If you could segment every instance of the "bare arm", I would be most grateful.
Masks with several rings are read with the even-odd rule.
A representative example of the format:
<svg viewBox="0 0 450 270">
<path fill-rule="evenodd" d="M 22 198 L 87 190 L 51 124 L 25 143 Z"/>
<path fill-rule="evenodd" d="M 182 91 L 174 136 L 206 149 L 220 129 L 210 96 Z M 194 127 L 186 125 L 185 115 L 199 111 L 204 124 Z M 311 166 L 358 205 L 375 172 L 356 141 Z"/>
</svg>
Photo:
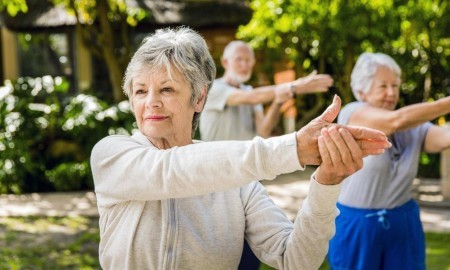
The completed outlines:
<svg viewBox="0 0 450 270">
<path fill-rule="evenodd" d="M 275 85 L 262 86 L 254 89 L 256 91 L 235 91 L 228 97 L 226 105 L 230 106 L 247 105 L 262 104 L 267 103 L 275 99 L 279 95 L 287 95 L 289 92 L 297 94 L 302 94 L 322 92 L 326 92 L 333 83 L 333 79 L 328 74 L 316 74 L 315 70 L 314 72 L 307 76 L 298 79 L 294 81 Z"/>
<path fill-rule="evenodd" d="M 333 80 L 331 76 L 327 74 L 315 74 L 318 73 L 314 70 L 312 73 L 305 77 L 296 80 L 290 83 L 290 87 L 292 87 L 296 94 L 304 94 L 311 93 L 326 92 L 333 84 Z"/>
<path fill-rule="evenodd" d="M 229 95 L 225 105 L 231 106 L 248 105 L 264 104 L 274 100 L 275 96 L 275 86 L 271 85 L 272 86 L 268 86 L 260 87 L 258 91 L 252 90 L 254 91 L 242 91 L 237 88 Z"/>
<path fill-rule="evenodd" d="M 426 137 L 425 138 L 424 147 L 424 151 L 428 153 L 437 153 L 442 151 L 450 147 L 450 128 L 448 127 L 442 127 L 434 125 L 428 130 Z"/>
<path fill-rule="evenodd" d="M 433 102 L 426 102 L 405 106 L 399 109 L 392 111 L 371 106 L 370 105 L 360 108 L 353 113 L 349 121 L 349 125 L 356 125 L 363 126 L 379 130 L 383 132 L 387 135 L 390 135 L 396 132 L 414 127 L 443 115 L 450 113 L 450 97 L 446 97 Z"/>
<path fill-rule="evenodd" d="M 281 104 L 275 103 L 277 102 L 272 102 L 265 115 L 263 112 L 258 112 L 255 116 L 255 121 L 257 133 L 260 137 L 266 138 L 270 136 L 274 127 L 275 127 L 279 120 Z"/>
<path fill-rule="evenodd" d="M 280 114 L 280 109 L 284 102 L 290 99 L 293 95 L 290 89 L 280 89 L 275 91 L 275 98 L 265 113 L 261 112 L 255 114 L 255 122 L 257 134 L 265 138 L 269 137 L 271 135 L 272 131 L 277 124 L 279 120 Z"/>
</svg>

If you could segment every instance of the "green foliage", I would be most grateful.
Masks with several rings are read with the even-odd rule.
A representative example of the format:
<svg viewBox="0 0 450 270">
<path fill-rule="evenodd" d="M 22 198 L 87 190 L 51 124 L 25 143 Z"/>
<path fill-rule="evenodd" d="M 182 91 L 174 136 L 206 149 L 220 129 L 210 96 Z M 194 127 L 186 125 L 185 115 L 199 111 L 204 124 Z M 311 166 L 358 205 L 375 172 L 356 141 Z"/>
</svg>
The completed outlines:
<svg viewBox="0 0 450 270">
<path fill-rule="evenodd" d="M 415 1 L 411 0 L 397 1 L 388 0 L 380 1 L 368 1 L 362 0 L 354 1 L 332 0 L 325 1 L 287 0 L 253 0 L 250 5 L 254 11 L 253 18 L 247 25 L 240 27 L 237 37 L 249 41 L 252 46 L 263 52 L 265 63 L 269 65 L 278 60 L 289 60 L 300 75 L 304 75 L 306 70 L 318 69 L 319 71 L 332 74 L 335 79 L 336 92 L 342 96 L 345 104 L 353 100 L 349 85 L 350 74 L 357 57 L 364 51 L 378 51 L 392 55 L 404 70 L 401 104 L 408 104 L 446 96 L 450 88 L 448 75 L 450 71 L 450 27 L 450 19 L 447 15 L 450 11 L 449 1 Z"/>
<path fill-rule="evenodd" d="M 89 189 L 93 188 L 92 177 L 90 172 L 89 161 L 90 152 L 95 143 L 103 137 L 109 134 L 131 134 L 135 120 L 129 110 L 128 102 L 124 101 L 116 105 L 110 105 L 92 96 L 82 94 L 72 97 L 67 96 L 69 85 L 63 78 L 46 76 L 41 78 L 21 78 L 16 81 L 7 81 L 5 86 L 0 91 L 0 193 L 10 193 L 37 192 L 60 190 L 64 191 Z"/>
<path fill-rule="evenodd" d="M 118 103 L 126 98 L 121 89 L 121 82 L 125 69 L 135 50 L 132 40 L 134 29 L 139 22 L 151 17 L 151 11 L 147 8 L 143 8 L 143 3 L 130 4 L 129 1 L 121 0 L 85 0 L 81 1 L 65 0 L 50 0 L 51 4 L 63 9 L 69 14 L 74 16 L 77 21 L 77 30 L 79 30 L 83 43 L 92 55 L 104 63 L 108 71 L 109 84 L 108 88 L 112 93 L 111 97 Z"/>
<path fill-rule="evenodd" d="M 440 178 L 440 153 L 436 154 L 430 154 L 422 152 L 420 157 L 420 161 L 418 171 L 418 175 L 422 177 L 429 178 Z"/>
<path fill-rule="evenodd" d="M 121 22 L 123 21 L 127 23 L 131 26 L 136 26 L 138 22 L 151 15 L 147 11 L 143 9 L 138 6 L 132 5 L 127 5 L 126 1 L 122 0 L 103 0 L 108 3 L 109 10 L 108 17 L 111 22 Z M 56 5 L 61 5 L 65 7 L 68 11 L 68 12 L 72 13 L 78 17 L 80 21 L 90 24 L 92 24 L 97 20 L 98 12 L 98 0 L 72 1 L 74 0 L 51 0 Z"/>
<path fill-rule="evenodd" d="M 80 190 L 84 188 L 93 189 L 94 187 L 90 177 L 91 177 L 91 173 L 88 161 L 85 161 L 81 163 L 72 162 L 62 163 L 58 165 L 54 168 L 46 171 L 46 176 L 49 181 L 54 185 L 55 190 L 62 191 L 67 191 Z"/>
<path fill-rule="evenodd" d="M 19 12 L 25 13 L 28 11 L 28 7 L 26 3 L 26 0 L 1 0 L 0 3 L 0 11 L 6 10 L 7 13 L 12 16 L 16 16 Z"/>
<path fill-rule="evenodd" d="M 259 64 L 264 65 L 264 73 L 273 74 L 276 66 L 274 63 L 287 62 L 286 68 L 294 68 L 298 76 L 302 76 L 316 68 L 321 73 L 331 74 L 335 80 L 333 89 L 327 94 L 302 96 L 296 98 L 297 106 L 300 110 L 297 121 L 298 128 L 318 115 L 314 112 L 321 112 L 331 101 L 334 94 L 340 95 L 344 105 L 354 100 L 350 87 L 350 75 L 359 54 L 369 51 L 390 54 L 399 64 L 402 69 L 402 80 L 399 106 L 438 99 L 450 94 L 450 15 L 450 2 L 435 0 L 425 1 L 404 0 L 400 1 L 384 0 L 373 1 L 361 0 L 352 1 L 336 0 L 251 0 L 250 5 L 254 12 L 251 21 L 246 25 L 239 28 L 237 37 L 250 43 L 262 57 Z M 431 163 L 427 164 L 422 162 L 420 172 L 433 171 L 440 172 L 433 169 L 439 162 L 439 157 L 433 157 Z"/>
</svg>

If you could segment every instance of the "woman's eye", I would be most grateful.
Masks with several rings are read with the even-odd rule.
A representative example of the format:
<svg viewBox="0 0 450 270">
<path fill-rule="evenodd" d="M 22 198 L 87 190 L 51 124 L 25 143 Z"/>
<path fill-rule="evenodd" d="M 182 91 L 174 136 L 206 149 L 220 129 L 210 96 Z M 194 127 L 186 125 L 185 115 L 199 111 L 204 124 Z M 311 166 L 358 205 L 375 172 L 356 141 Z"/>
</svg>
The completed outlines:
<svg viewBox="0 0 450 270">
<path fill-rule="evenodd" d="M 136 96 L 137 95 L 143 94 L 146 92 L 142 89 L 139 89 L 135 91 Z"/>
<path fill-rule="evenodd" d="M 174 90 L 172 88 L 166 87 L 167 88 L 163 88 L 162 91 L 163 92 L 171 92 Z"/>
</svg>

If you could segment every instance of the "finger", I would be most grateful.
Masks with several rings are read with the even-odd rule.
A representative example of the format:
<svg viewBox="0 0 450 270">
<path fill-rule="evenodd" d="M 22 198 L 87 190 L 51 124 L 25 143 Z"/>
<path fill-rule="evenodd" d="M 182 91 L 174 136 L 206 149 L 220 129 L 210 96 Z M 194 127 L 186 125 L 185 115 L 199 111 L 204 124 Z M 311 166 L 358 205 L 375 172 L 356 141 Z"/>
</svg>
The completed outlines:
<svg viewBox="0 0 450 270">
<path fill-rule="evenodd" d="M 344 129 L 340 129 L 339 132 L 347 146 L 350 151 L 351 157 L 355 165 L 355 171 L 361 169 L 363 165 L 363 162 L 362 158 L 364 157 L 363 152 L 360 146 L 354 139 L 350 132 Z"/>
<path fill-rule="evenodd" d="M 317 93 L 320 93 L 327 92 L 331 89 L 327 86 L 322 87 L 316 88 L 317 89 L 313 92 Z"/>
<path fill-rule="evenodd" d="M 327 86 L 330 87 L 333 85 L 334 81 L 334 80 L 331 76 L 327 75 L 326 80 Z"/>
<path fill-rule="evenodd" d="M 342 168 L 342 157 L 340 152 L 338 148 L 331 137 L 330 130 L 326 129 L 322 129 L 321 132 L 322 137 L 331 159 L 331 164 L 336 168 Z"/>
<path fill-rule="evenodd" d="M 361 149 L 363 154 L 363 156 L 384 154 L 386 146 L 385 142 L 376 141 L 366 140 L 358 140 L 355 142 L 357 142 Z"/>
<path fill-rule="evenodd" d="M 382 132 L 381 131 L 369 128 L 357 126 L 341 126 L 344 128 L 348 130 L 352 135 L 355 139 L 373 140 L 378 141 L 383 141 L 387 142 L 389 146 L 387 146 L 387 148 L 391 146 L 386 135 Z"/>
<path fill-rule="evenodd" d="M 339 130 L 334 127 L 329 129 L 331 137 L 335 144 L 338 149 L 342 159 L 342 163 L 345 168 L 345 174 L 351 174 L 362 168 L 363 160 L 362 162 L 363 155 L 362 157 L 361 149 L 352 136 L 347 130 L 343 129 Z"/>
<path fill-rule="evenodd" d="M 332 164 L 330 155 L 324 141 L 324 137 L 320 136 L 318 138 L 318 143 L 319 153 L 321 157 L 322 161 L 316 171 L 315 179 L 320 183 L 326 185 L 333 184 L 337 184 L 335 183 L 334 183 L 332 175 L 335 171 Z"/>
<path fill-rule="evenodd" d="M 327 108 L 317 119 L 320 120 L 322 120 L 329 123 L 332 123 L 336 118 L 339 113 L 341 106 L 341 100 L 339 96 L 335 95 L 333 99 L 333 103 L 329 106 Z"/>
<path fill-rule="evenodd" d="M 316 80 L 318 80 L 329 85 L 334 81 L 332 77 L 330 75 L 326 74 L 320 74 L 316 76 Z"/>
<path fill-rule="evenodd" d="M 321 166 L 327 167 L 331 167 L 332 165 L 331 157 L 325 144 L 323 136 L 319 136 L 318 139 L 318 143 L 319 151 L 321 158 L 322 161 Z"/>
<path fill-rule="evenodd" d="M 351 165 L 354 163 L 352 155 L 347 144 L 343 139 L 341 134 L 335 126 L 332 126 L 329 130 L 330 136 L 339 152 L 342 162 L 344 165 L 352 168 L 355 166 Z M 348 133 L 349 137 L 349 139 L 347 136 L 347 140 L 355 142 L 352 136 Z M 359 149 L 358 145 L 355 146 Z"/>
</svg>

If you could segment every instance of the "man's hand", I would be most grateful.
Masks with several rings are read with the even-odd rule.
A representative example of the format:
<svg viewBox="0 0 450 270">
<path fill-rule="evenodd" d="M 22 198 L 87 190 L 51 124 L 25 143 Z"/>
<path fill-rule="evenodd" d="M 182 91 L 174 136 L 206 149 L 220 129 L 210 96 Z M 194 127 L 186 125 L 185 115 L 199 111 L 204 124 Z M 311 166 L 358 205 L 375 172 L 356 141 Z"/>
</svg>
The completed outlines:
<svg viewBox="0 0 450 270">
<path fill-rule="evenodd" d="M 304 94 L 311 93 L 326 92 L 333 84 L 333 80 L 331 76 L 326 74 L 317 74 L 316 69 L 312 73 L 305 77 L 295 80 L 292 84 L 294 90 L 296 94 Z"/>
<path fill-rule="evenodd" d="M 388 148 L 392 145 L 388 141 L 387 136 L 380 131 L 368 128 L 355 126 L 345 126 L 334 124 L 332 123 L 339 113 L 341 105 L 341 99 L 336 95 L 333 100 L 333 103 L 318 117 L 313 120 L 297 132 L 297 151 L 299 160 L 302 165 L 320 165 L 322 160 L 318 144 L 318 139 L 323 128 L 329 128 L 334 125 L 336 130 L 345 129 L 352 137 L 356 142 L 360 148 L 363 156 L 380 154 L 384 152 L 384 149 Z"/>
</svg>

